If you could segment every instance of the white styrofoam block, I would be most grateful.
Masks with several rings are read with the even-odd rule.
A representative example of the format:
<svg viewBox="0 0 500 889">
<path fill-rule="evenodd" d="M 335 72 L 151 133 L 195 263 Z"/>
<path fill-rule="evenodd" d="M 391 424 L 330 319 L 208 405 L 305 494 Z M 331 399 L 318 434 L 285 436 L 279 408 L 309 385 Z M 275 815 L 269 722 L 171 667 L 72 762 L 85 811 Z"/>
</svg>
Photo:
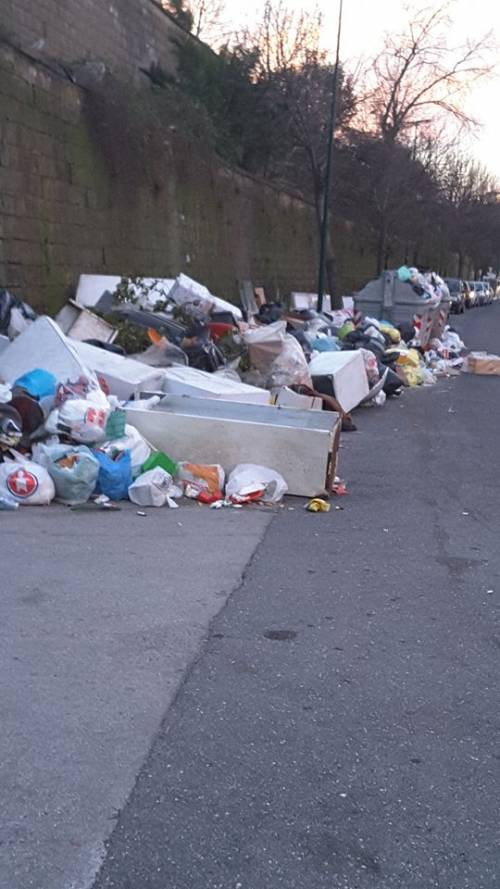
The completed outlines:
<svg viewBox="0 0 500 889">
<path fill-rule="evenodd" d="M 363 357 L 360 351 L 349 351 L 327 352 L 312 357 L 309 368 L 314 383 L 314 377 L 326 376 L 331 378 L 335 397 L 342 407 L 344 411 L 348 412 L 360 404 L 363 399 L 368 395 L 369 387 Z"/>
<path fill-rule="evenodd" d="M 95 307 L 104 293 L 108 291 L 113 294 L 122 280 L 122 276 L 114 276 L 82 274 L 79 279 L 75 300 L 81 307 Z M 156 304 L 166 299 L 175 283 L 175 279 L 145 277 L 140 279 L 149 289 L 145 296 L 141 288 L 134 284 L 130 283 L 130 289 L 138 298 L 138 306 L 145 309 L 153 309 Z"/>
<path fill-rule="evenodd" d="M 316 293 L 312 293 L 292 292 L 290 296 L 290 308 L 298 310 L 312 309 L 317 310 L 318 296 Z M 323 299 L 323 311 L 331 311 L 331 299 L 329 295 L 324 294 Z"/>
<path fill-rule="evenodd" d="M 79 376 L 86 373 L 87 368 L 59 327 L 52 319 L 46 316 L 40 316 L 24 331 L 15 338 L 0 355 L 0 378 L 13 383 L 19 376 L 36 368 L 44 369 L 54 374 L 58 381 L 65 382 L 69 380 L 75 381 Z"/>
<path fill-rule="evenodd" d="M 322 399 L 297 393 L 288 387 L 285 387 L 278 392 L 276 397 L 275 404 L 280 407 L 302 410 L 322 410 Z"/>
<path fill-rule="evenodd" d="M 236 306 L 222 299 L 211 294 L 206 287 L 181 273 L 176 279 L 166 278 L 141 277 L 141 281 L 151 289 L 145 298 L 140 288 L 130 285 L 131 289 L 138 297 L 138 305 L 145 309 L 153 309 L 156 304 L 168 297 L 178 304 L 189 300 L 198 299 L 212 303 L 219 311 L 230 311 L 237 320 L 242 320 L 241 310 Z M 75 300 L 81 307 L 94 307 L 106 291 L 113 293 L 121 282 L 123 276 L 81 274 L 79 280 Z"/>
<path fill-rule="evenodd" d="M 176 366 L 164 369 L 165 379 L 164 391 L 170 394 L 215 399 L 245 403 L 261 404 L 266 405 L 270 404 L 270 394 L 267 390 L 245 384 L 234 380 L 226 376 L 214 373 L 209 373 L 189 367 Z"/>
<path fill-rule="evenodd" d="M 116 354 L 79 341 L 70 341 L 81 361 L 106 380 L 111 393 L 121 399 L 127 400 L 143 391 L 163 391 L 165 368 L 154 368 L 133 359 Z"/>
<path fill-rule="evenodd" d="M 115 291 L 121 280 L 121 276 L 82 274 L 79 278 L 75 299 L 78 304 L 83 307 L 94 307 L 99 301 L 104 293 L 108 291 L 112 293 Z"/>
</svg>

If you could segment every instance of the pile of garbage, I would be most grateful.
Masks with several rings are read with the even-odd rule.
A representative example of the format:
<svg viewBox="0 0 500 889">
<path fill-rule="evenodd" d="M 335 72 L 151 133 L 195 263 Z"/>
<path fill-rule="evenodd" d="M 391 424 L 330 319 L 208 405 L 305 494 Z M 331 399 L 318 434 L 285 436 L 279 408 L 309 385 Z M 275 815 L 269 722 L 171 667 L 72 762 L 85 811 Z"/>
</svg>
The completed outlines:
<svg viewBox="0 0 500 889">
<path fill-rule="evenodd" d="M 455 373 L 463 364 L 464 343 L 445 322 L 423 348 L 416 323 L 397 324 L 359 313 L 349 299 L 342 310 L 319 313 L 314 309 L 268 303 L 262 291 L 242 288 L 242 309 L 214 296 L 204 287 L 183 274 L 174 280 L 112 278 L 83 275 L 76 294 L 54 320 L 35 314 L 31 307 L 6 291 L 0 291 L 0 508 L 15 509 L 21 504 L 42 505 L 57 500 L 75 508 L 89 503 L 103 509 L 128 499 L 138 506 L 176 506 L 182 496 L 219 508 L 251 502 L 278 503 L 287 492 L 312 497 L 330 493 L 334 484 L 339 431 L 355 429 L 351 413 L 358 406 L 382 406 L 387 398 L 399 396 L 405 387 L 433 384 L 439 375 Z"/>
</svg>

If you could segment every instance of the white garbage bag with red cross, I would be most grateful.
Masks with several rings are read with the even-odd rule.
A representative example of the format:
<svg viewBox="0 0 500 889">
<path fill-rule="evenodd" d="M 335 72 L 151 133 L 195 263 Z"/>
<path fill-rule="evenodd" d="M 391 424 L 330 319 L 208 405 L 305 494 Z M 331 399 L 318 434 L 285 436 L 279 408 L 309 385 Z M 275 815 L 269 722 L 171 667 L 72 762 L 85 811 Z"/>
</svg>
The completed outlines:
<svg viewBox="0 0 500 889">
<path fill-rule="evenodd" d="M 47 505 L 55 498 L 55 486 L 47 470 L 43 466 L 28 460 L 7 461 L 0 464 L 0 496 L 7 494 L 21 505 Z"/>
<path fill-rule="evenodd" d="M 66 435 L 74 441 L 83 444 L 94 444 L 102 442 L 105 438 L 106 425 L 111 409 L 109 403 L 100 404 L 88 399 L 70 398 L 59 407 L 53 410 L 46 421 L 45 427 L 47 432 Z"/>
</svg>

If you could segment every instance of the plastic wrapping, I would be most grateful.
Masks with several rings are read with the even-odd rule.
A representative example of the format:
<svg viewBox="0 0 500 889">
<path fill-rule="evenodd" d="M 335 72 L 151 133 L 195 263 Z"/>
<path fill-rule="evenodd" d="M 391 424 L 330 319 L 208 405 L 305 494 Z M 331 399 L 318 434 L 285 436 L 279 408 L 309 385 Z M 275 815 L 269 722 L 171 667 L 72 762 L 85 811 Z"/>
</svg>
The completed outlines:
<svg viewBox="0 0 500 889">
<path fill-rule="evenodd" d="M 288 491 L 287 484 L 281 475 L 273 469 L 253 464 L 239 464 L 230 474 L 226 487 L 226 499 L 239 503 L 258 501 L 269 503 L 278 503 Z"/>
<path fill-rule="evenodd" d="M 130 450 L 119 451 L 112 456 L 104 451 L 99 450 L 95 450 L 94 455 L 98 462 L 99 468 L 96 491 L 101 494 L 105 495 L 114 501 L 124 500 L 128 498 L 128 489 L 132 482 L 132 471 Z"/>
<path fill-rule="evenodd" d="M 167 504 L 173 492 L 172 487 L 172 476 L 160 467 L 156 467 L 140 475 L 130 486 L 128 490 L 129 499 L 136 505 L 145 507 L 149 506 L 154 507 L 161 507 Z"/>
<path fill-rule="evenodd" d="M 221 499 L 224 488 L 225 474 L 222 466 L 215 464 L 210 465 L 196 464 L 185 462 L 179 464 L 177 476 L 183 487 L 185 494 L 192 499 L 196 499 L 207 502 Z"/>
<path fill-rule="evenodd" d="M 99 469 L 99 463 L 90 450 L 84 446 L 74 447 L 61 444 L 49 445 L 38 443 L 33 449 L 33 458 L 35 462 L 46 468 L 54 483 L 56 496 L 58 500 L 69 505 L 74 505 L 86 502 L 95 491 Z"/>
<path fill-rule="evenodd" d="M 308 364 L 303 349 L 294 337 L 287 335 L 284 338 L 281 350 L 279 354 L 272 363 L 270 369 L 267 381 L 268 388 L 279 388 L 296 385 L 304 385 L 311 386 L 312 382 Z"/>
<path fill-rule="evenodd" d="M 132 473 L 134 477 L 140 473 L 143 465 L 151 455 L 152 451 L 151 447 L 136 428 L 128 424 L 125 425 L 125 436 L 107 443 L 99 449 L 111 455 L 114 452 L 127 450 L 130 452 Z"/>
</svg>

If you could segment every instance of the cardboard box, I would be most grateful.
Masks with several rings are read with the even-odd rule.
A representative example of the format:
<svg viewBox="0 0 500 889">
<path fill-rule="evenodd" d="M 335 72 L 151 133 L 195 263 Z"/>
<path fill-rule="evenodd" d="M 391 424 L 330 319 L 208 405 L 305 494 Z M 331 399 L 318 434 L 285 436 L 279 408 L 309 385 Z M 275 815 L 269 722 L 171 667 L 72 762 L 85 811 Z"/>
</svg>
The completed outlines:
<svg viewBox="0 0 500 889">
<path fill-rule="evenodd" d="M 471 353 L 468 358 L 467 364 L 470 373 L 481 375 L 500 375 L 500 356 L 483 353 Z"/>
</svg>

